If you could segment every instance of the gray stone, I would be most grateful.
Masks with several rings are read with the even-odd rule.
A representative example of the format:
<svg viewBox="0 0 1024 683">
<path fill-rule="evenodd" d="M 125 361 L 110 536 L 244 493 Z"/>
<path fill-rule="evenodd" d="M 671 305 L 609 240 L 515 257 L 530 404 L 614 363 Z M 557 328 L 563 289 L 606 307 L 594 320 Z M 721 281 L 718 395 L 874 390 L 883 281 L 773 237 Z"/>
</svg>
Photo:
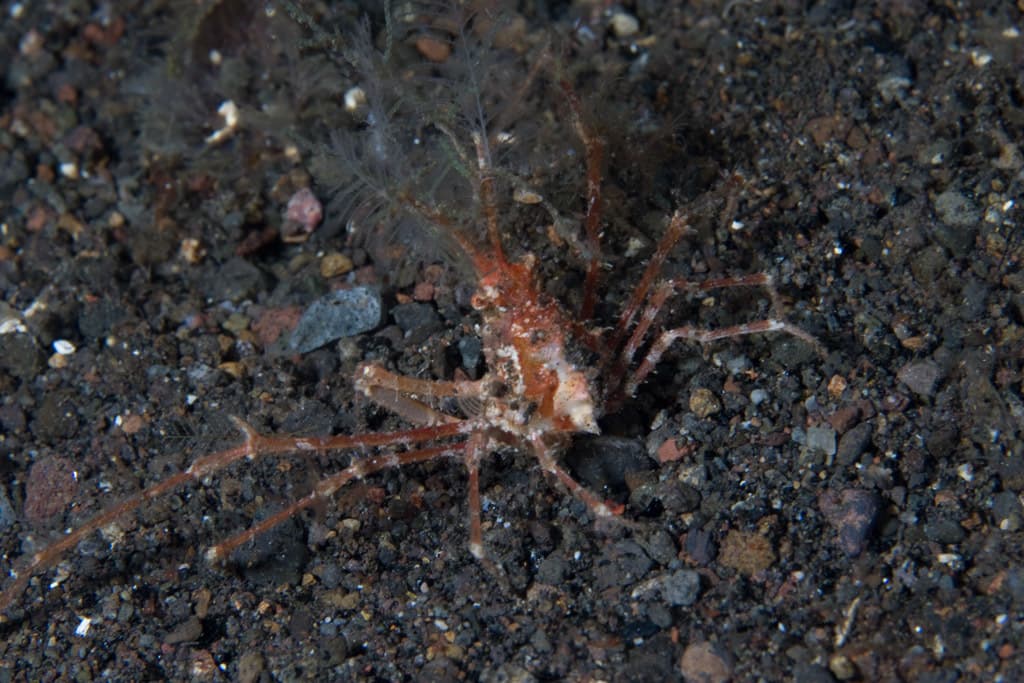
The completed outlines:
<svg viewBox="0 0 1024 683">
<path fill-rule="evenodd" d="M 934 394 L 937 386 L 942 376 L 942 369 L 932 360 L 916 361 L 903 366 L 898 372 L 898 379 L 919 396 L 923 398 L 931 398 Z"/>
<path fill-rule="evenodd" d="M 836 431 L 829 426 L 810 427 L 806 433 L 806 445 L 810 450 L 818 451 L 830 456 L 836 454 Z"/>
<path fill-rule="evenodd" d="M 290 350 L 300 353 L 307 353 L 338 339 L 368 331 L 380 324 L 382 307 L 379 293 L 373 289 L 365 287 L 358 287 L 351 289 L 334 291 L 315 301 L 307 308 L 289 339 L 288 346 Z"/>
</svg>

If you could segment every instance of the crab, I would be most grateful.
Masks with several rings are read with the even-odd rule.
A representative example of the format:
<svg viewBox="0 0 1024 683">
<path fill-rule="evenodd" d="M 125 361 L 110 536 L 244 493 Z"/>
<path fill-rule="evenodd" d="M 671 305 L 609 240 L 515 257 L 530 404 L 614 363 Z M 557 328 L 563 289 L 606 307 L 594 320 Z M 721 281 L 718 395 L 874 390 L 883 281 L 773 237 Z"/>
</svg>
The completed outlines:
<svg viewBox="0 0 1024 683">
<path fill-rule="evenodd" d="M 438 207 L 412 196 L 398 197 L 404 208 L 455 241 L 472 265 L 477 285 L 470 303 L 477 313 L 486 371 L 479 379 L 432 380 L 399 375 L 374 362 L 357 366 L 353 386 L 368 399 L 414 426 L 397 431 L 309 437 L 262 434 L 238 417 L 234 420 L 244 438 L 239 445 L 197 458 L 189 467 L 108 507 L 55 542 L 30 556 L 12 572 L 13 579 L 0 594 L 0 612 L 8 611 L 23 596 L 31 578 L 51 568 L 90 535 L 118 521 L 153 500 L 240 463 L 292 452 L 352 451 L 348 466 L 317 481 L 312 490 L 244 531 L 207 549 L 204 557 L 213 564 L 224 561 L 236 549 L 309 508 L 325 502 L 350 483 L 385 470 L 446 458 L 460 461 L 468 473 L 468 549 L 473 557 L 493 568 L 484 544 L 481 517 L 480 466 L 487 454 L 511 446 L 530 453 L 544 472 L 584 503 L 596 519 L 620 517 L 624 507 L 585 488 L 558 459 L 575 435 L 600 433 L 600 418 L 620 408 L 652 373 L 665 353 L 680 340 L 704 344 L 718 340 L 772 332 L 784 332 L 821 349 L 817 338 L 782 318 L 771 277 L 763 273 L 698 282 L 660 276 L 665 260 L 689 229 L 692 213 L 683 207 L 673 214 L 642 275 L 614 325 L 603 329 L 592 324 L 601 278 L 602 173 L 603 141 L 585 124 L 580 101 L 567 81 L 560 81 L 574 129 L 585 149 L 586 185 L 582 248 L 587 265 L 580 308 L 574 313 L 544 291 L 537 273 L 537 257 L 527 252 L 514 261 L 506 253 L 502 235 L 497 179 L 486 134 L 477 134 L 464 149 L 449 131 L 441 129 L 469 167 L 479 208 L 478 231 L 487 237 L 479 241 Z M 656 319 L 670 297 L 721 289 L 761 287 L 772 296 L 774 316 L 714 330 L 687 325 L 657 330 Z M 444 409 L 451 404 L 459 405 L 459 414 Z"/>
</svg>

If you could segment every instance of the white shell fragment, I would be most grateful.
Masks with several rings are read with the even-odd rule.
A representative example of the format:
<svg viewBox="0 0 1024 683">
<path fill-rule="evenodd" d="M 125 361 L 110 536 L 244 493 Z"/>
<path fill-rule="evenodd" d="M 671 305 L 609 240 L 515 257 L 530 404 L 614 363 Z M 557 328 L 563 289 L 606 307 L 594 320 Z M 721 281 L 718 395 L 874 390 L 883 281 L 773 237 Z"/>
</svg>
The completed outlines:
<svg viewBox="0 0 1024 683">
<path fill-rule="evenodd" d="M 219 144 L 227 139 L 233 134 L 239 123 L 239 110 L 237 105 L 231 100 L 226 100 L 219 106 L 217 113 L 225 120 L 225 125 L 212 133 L 205 139 L 206 144 L 211 145 Z"/>
<path fill-rule="evenodd" d="M 70 341 L 62 339 L 59 339 L 54 341 L 52 345 L 56 353 L 60 355 L 66 356 L 74 354 L 76 351 L 75 345 Z"/>
</svg>

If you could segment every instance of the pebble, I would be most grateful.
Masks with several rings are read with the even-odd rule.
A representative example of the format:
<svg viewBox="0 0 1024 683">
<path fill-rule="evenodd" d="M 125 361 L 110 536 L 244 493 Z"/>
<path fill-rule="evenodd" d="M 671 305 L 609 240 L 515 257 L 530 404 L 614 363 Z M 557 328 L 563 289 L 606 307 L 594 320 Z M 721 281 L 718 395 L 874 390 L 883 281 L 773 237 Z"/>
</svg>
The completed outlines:
<svg viewBox="0 0 1024 683">
<path fill-rule="evenodd" d="M 845 378 L 840 375 L 833 375 L 828 384 L 828 388 L 829 396 L 834 399 L 839 398 L 846 389 L 848 384 Z"/>
<path fill-rule="evenodd" d="M 942 375 L 941 368 L 932 359 L 905 364 L 898 372 L 898 379 L 916 394 L 923 398 L 931 398 L 934 394 Z"/>
<path fill-rule="evenodd" d="M 852 405 L 846 406 L 837 410 L 827 418 L 829 422 L 838 434 L 844 434 L 857 422 L 860 417 L 860 406 Z"/>
<path fill-rule="evenodd" d="M 837 454 L 837 460 L 840 465 L 851 465 L 869 448 L 872 442 L 873 428 L 870 422 L 862 422 L 843 434 L 838 443 Z"/>
<path fill-rule="evenodd" d="M 538 567 L 536 579 L 541 583 L 549 585 L 559 585 L 570 571 L 570 567 L 564 558 L 557 553 L 553 553 L 545 558 Z"/>
<path fill-rule="evenodd" d="M 267 280 L 266 275 L 253 264 L 242 258 L 237 257 L 230 259 L 219 267 L 210 271 L 203 279 L 202 292 L 206 297 L 218 301 L 228 300 L 237 303 L 246 299 L 255 298 L 256 293 L 265 290 Z"/>
<path fill-rule="evenodd" d="M 700 575 L 695 570 L 682 569 L 669 574 L 664 574 L 637 587 L 632 593 L 633 598 L 645 593 L 657 591 L 665 602 L 673 606 L 688 606 L 695 603 L 700 593 Z"/>
<path fill-rule="evenodd" d="M 180 643 L 195 642 L 202 634 L 203 629 L 201 620 L 198 617 L 192 616 L 166 635 L 163 642 L 168 645 L 172 645 Z"/>
<path fill-rule="evenodd" d="M 323 208 L 321 203 L 309 188 L 301 188 L 289 200 L 285 210 L 284 221 L 281 230 L 281 240 L 290 243 L 297 243 L 304 242 L 320 223 L 323 217 Z"/>
<path fill-rule="evenodd" d="M 638 32 L 639 28 L 639 22 L 636 17 L 622 11 L 617 11 L 611 18 L 610 22 L 614 35 L 619 38 L 626 38 L 632 36 Z"/>
<path fill-rule="evenodd" d="M 690 560 L 700 566 L 707 566 L 716 559 L 718 553 L 718 549 L 713 536 L 709 531 L 703 529 L 695 528 L 689 530 L 683 539 L 684 553 Z"/>
<path fill-rule="evenodd" d="M 75 345 L 70 341 L 63 339 L 58 339 L 53 342 L 53 347 L 56 353 L 64 356 L 74 354 L 76 350 Z"/>
<path fill-rule="evenodd" d="M 461 357 L 462 367 L 469 372 L 474 373 L 478 367 L 482 354 L 482 343 L 478 337 L 472 336 L 460 338 L 457 347 Z"/>
<path fill-rule="evenodd" d="M 734 530 L 730 530 L 723 541 L 719 556 L 719 563 L 724 566 L 735 570 L 747 576 L 752 576 L 772 566 L 776 561 L 776 554 L 769 539 L 757 533 Z"/>
<path fill-rule="evenodd" d="M 275 343 L 281 335 L 294 329 L 301 318 L 302 310 L 297 307 L 267 309 L 260 313 L 252 325 L 252 330 L 260 344 L 264 347 L 269 347 Z"/>
<path fill-rule="evenodd" d="M 757 406 L 769 399 L 769 393 L 762 389 L 755 389 L 750 392 L 750 400 L 753 405 Z"/>
<path fill-rule="evenodd" d="M 821 452 L 829 456 L 836 454 L 836 432 L 829 426 L 808 427 L 806 434 L 806 445 L 808 449 Z"/>
<path fill-rule="evenodd" d="M 61 369 L 67 367 L 69 364 L 69 356 L 55 353 L 48 358 L 47 364 L 50 368 L 57 369 Z"/>
<path fill-rule="evenodd" d="M 857 670 L 850 658 L 842 654 L 836 654 L 829 658 L 828 668 L 835 678 L 842 681 L 853 679 L 857 674 Z"/>
<path fill-rule="evenodd" d="M 708 642 L 690 643 L 686 648 L 680 660 L 679 669 L 686 683 L 726 683 L 731 680 L 733 673 L 733 667 L 728 657 L 724 654 L 714 645 Z"/>
<path fill-rule="evenodd" d="M 0 530 L 7 528 L 17 521 L 18 517 L 4 487 L 0 487 Z"/>
<path fill-rule="evenodd" d="M 322 297 L 309 306 L 303 314 L 291 336 L 288 343 L 290 349 L 299 353 L 307 353 L 343 337 L 347 337 L 374 329 L 381 323 L 382 309 L 380 295 L 376 290 L 366 287 L 358 287 L 350 289 L 334 291 Z"/>
<path fill-rule="evenodd" d="M 962 193 L 955 190 L 949 189 L 935 197 L 933 201 L 933 207 L 940 220 L 948 225 L 957 227 L 968 228 L 975 226 L 981 219 L 980 211 L 969 198 Z"/>
<path fill-rule="evenodd" d="M 410 302 L 395 306 L 392 310 L 392 316 L 403 333 L 406 344 L 413 345 L 423 342 L 442 327 L 441 319 L 432 305 L 418 302 Z"/>
<path fill-rule="evenodd" d="M 818 496 L 818 506 L 824 516 L 837 532 L 839 546 L 849 558 L 858 557 L 866 547 L 871 533 L 875 527 L 881 508 L 880 500 L 875 493 L 862 489 L 847 488 L 839 492 L 825 490 Z"/>
<path fill-rule="evenodd" d="M 0 368 L 16 378 L 24 380 L 34 377 L 42 367 L 43 359 L 42 351 L 36 344 L 34 337 L 28 333 L 0 334 Z"/>
<path fill-rule="evenodd" d="M 261 653 L 253 651 L 248 651 L 239 658 L 238 669 L 238 679 L 240 683 L 254 683 L 258 680 L 265 669 L 265 660 Z"/>
<path fill-rule="evenodd" d="M 664 441 L 661 446 L 657 449 L 656 454 L 659 463 L 663 464 L 676 461 L 681 459 L 692 452 L 692 449 L 685 447 L 679 447 L 675 438 L 669 438 Z"/>
<path fill-rule="evenodd" d="M 339 252 L 329 252 L 321 259 L 320 266 L 320 273 L 323 278 L 328 279 L 348 273 L 353 269 L 354 265 L 351 259 L 347 256 Z"/>
<path fill-rule="evenodd" d="M 722 406 L 720 402 L 713 392 L 708 389 L 700 386 L 691 393 L 689 401 L 689 410 L 700 418 L 704 419 L 719 412 Z"/>
<path fill-rule="evenodd" d="M 794 683 L 834 683 L 835 679 L 827 668 L 821 665 L 809 663 L 795 665 L 793 672 L 793 679 Z"/>
<path fill-rule="evenodd" d="M 194 238 L 184 238 L 181 242 L 179 248 L 179 253 L 186 262 L 193 265 L 199 264 L 206 257 L 206 251 L 199 240 Z"/>
<path fill-rule="evenodd" d="M 68 459 L 57 456 L 44 456 L 31 466 L 25 486 L 25 499 L 23 513 L 25 519 L 34 525 L 46 523 L 64 511 L 73 498 L 78 489 L 77 476 L 73 463 Z"/>
<path fill-rule="evenodd" d="M 645 576 L 654 563 L 647 555 L 639 544 L 631 540 L 622 540 L 607 547 L 602 554 L 598 567 L 595 571 L 595 590 L 602 591 L 609 588 L 617 588 L 630 585 Z"/>
<path fill-rule="evenodd" d="M 415 41 L 415 48 L 425 58 L 432 62 L 439 63 L 443 63 L 447 61 L 451 53 L 451 47 L 448 43 L 427 35 L 419 36 Z"/>
<path fill-rule="evenodd" d="M 927 539 L 933 542 L 948 545 L 954 545 L 963 541 L 966 536 L 966 532 L 960 524 L 954 520 L 942 517 L 928 521 L 924 524 L 923 531 Z"/>
<path fill-rule="evenodd" d="M 234 312 L 222 323 L 221 327 L 233 335 L 237 336 L 249 328 L 250 318 L 240 313 Z"/>
<path fill-rule="evenodd" d="M 1011 532 L 1018 531 L 1022 525 L 1022 509 L 1021 502 L 1013 491 L 1003 491 L 993 496 L 992 513 L 995 524 L 1000 530 Z"/>
</svg>

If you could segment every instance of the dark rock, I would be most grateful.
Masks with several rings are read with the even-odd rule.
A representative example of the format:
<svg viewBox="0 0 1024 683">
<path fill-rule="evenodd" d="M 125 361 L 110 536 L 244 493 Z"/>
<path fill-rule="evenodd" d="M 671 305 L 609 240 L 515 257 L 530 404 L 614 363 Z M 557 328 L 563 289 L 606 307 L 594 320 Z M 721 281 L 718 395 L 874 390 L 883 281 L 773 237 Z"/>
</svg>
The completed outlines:
<svg viewBox="0 0 1024 683">
<path fill-rule="evenodd" d="M 441 319 L 433 306 L 426 303 L 413 302 L 397 305 L 392 309 L 391 314 L 397 324 L 404 334 L 404 344 L 409 345 L 418 345 L 442 328 Z"/>
<path fill-rule="evenodd" d="M 915 252 L 910 261 L 910 269 L 916 281 L 924 288 L 932 285 L 949 269 L 949 260 L 944 249 L 936 244 Z"/>
<path fill-rule="evenodd" d="M 835 683 L 836 679 L 826 667 L 815 664 L 798 664 L 794 667 L 793 676 L 794 683 Z"/>
<path fill-rule="evenodd" d="M 851 558 L 858 557 L 866 547 L 871 533 L 876 525 L 881 506 L 880 500 L 875 493 L 862 489 L 851 489 L 836 492 L 827 490 L 822 492 L 818 498 L 819 509 L 838 533 L 838 544 L 846 555 Z"/>
<path fill-rule="evenodd" d="M 233 553 L 230 558 L 231 562 L 239 566 L 246 579 L 265 586 L 279 586 L 285 584 L 298 584 L 301 577 L 301 572 L 307 560 L 308 550 L 301 524 L 293 518 L 258 536 L 250 543 L 245 544 Z M 263 517 L 268 516 L 273 510 L 268 510 Z"/>
<path fill-rule="evenodd" d="M 623 540 L 607 547 L 603 553 L 595 572 L 596 582 L 595 588 L 599 590 L 622 587 L 634 583 L 648 572 L 653 564 L 640 545 L 633 541 Z"/>
<path fill-rule="evenodd" d="M 711 532 L 703 529 L 694 528 L 689 530 L 685 537 L 684 548 L 686 555 L 694 562 L 700 566 L 707 566 L 713 562 L 717 556 L 717 545 Z"/>
<path fill-rule="evenodd" d="M 925 536 L 931 541 L 947 545 L 957 544 L 963 541 L 966 535 L 962 526 L 954 520 L 940 517 L 925 523 L 923 529 Z"/>
<path fill-rule="evenodd" d="M 0 406 L 0 427 L 6 432 L 10 434 L 19 433 L 24 431 L 27 423 L 25 411 L 15 404 L 5 404 Z"/>
<path fill-rule="evenodd" d="M 665 601 L 674 606 L 687 606 L 695 603 L 700 593 L 700 575 L 694 570 L 679 570 L 661 579 L 659 588 L 662 596 Z"/>
<path fill-rule="evenodd" d="M 1022 507 L 1019 499 L 1016 494 L 1010 491 L 1003 491 L 993 496 L 992 513 L 995 525 L 1001 530 L 1013 532 L 1019 530 L 1022 525 Z"/>
<path fill-rule="evenodd" d="M 860 417 L 860 411 L 859 406 L 851 405 L 839 409 L 827 418 L 829 423 L 838 434 L 843 435 L 855 424 Z"/>
<path fill-rule="evenodd" d="M 874 428 L 870 422 L 863 422 L 854 427 L 844 434 L 839 440 L 837 451 L 837 461 L 840 465 L 848 466 L 854 463 L 871 445 Z"/>
<path fill-rule="evenodd" d="M 937 241 L 952 252 L 955 257 L 962 257 L 966 251 L 973 243 L 975 232 L 981 219 L 980 209 L 963 193 L 950 189 L 935 197 L 933 203 L 934 209 L 941 222 L 934 226 L 934 236 Z"/>
<path fill-rule="evenodd" d="M 40 441 L 51 443 L 70 438 L 78 431 L 79 423 L 75 397 L 65 393 L 51 393 L 44 397 L 37 411 L 31 426 L 31 430 Z"/>
<path fill-rule="evenodd" d="M 944 459 L 952 453 L 957 444 L 958 430 L 955 424 L 951 424 L 947 422 L 938 426 L 926 439 L 925 445 L 929 454 L 936 459 Z"/>
<path fill-rule="evenodd" d="M 26 333 L 18 333 L 0 334 L 0 369 L 7 371 L 11 375 L 20 379 L 30 379 L 39 374 L 44 364 L 44 355 L 32 336 Z"/>
<path fill-rule="evenodd" d="M 197 641 L 202 636 L 203 626 L 201 621 L 197 616 L 192 616 L 166 635 L 163 640 L 164 643 L 170 645 Z"/>
<path fill-rule="evenodd" d="M 202 286 L 204 295 L 215 302 L 225 301 L 239 302 L 245 299 L 253 298 L 257 292 L 265 289 L 267 283 L 265 275 L 253 264 L 243 258 L 233 258 L 207 273 Z"/>
<path fill-rule="evenodd" d="M 458 343 L 458 348 L 460 355 L 463 369 L 472 374 L 478 370 L 482 355 L 482 344 L 479 338 L 472 336 L 461 338 Z"/>
<path fill-rule="evenodd" d="M 78 329 L 85 338 L 92 340 L 104 339 L 115 326 L 125 318 L 127 314 L 123 305 L 110 298 L 103 298 L 93 302 L 85 302 L 78 317 Z"/>
<path fill-rule="evenodd" d="M 667 565 L 676 558 L 678 552 L 674 541 L 672 535 L 663 529 L 655 529 L 652 533 L 640 540 L 645 552 L 654 560 L 662 565 Z"/>
<path fill-rule="evenodd" d="M 934 361 L 925 360 L 923 361 L 913 362 L 903 366 L 898 372 L 898 379 L 919 396 L 927 399 L 932 397 L 943 374 L 940 367 Z"/>
<path fill-rule="evenodd" d="M 1020 606 L 1024 606 L 1024 567 L 1013 567 L 1008 570 L 1006 580 L 1003 586 L 1013 604 Z"/>
<path fill-rule="evenodd" d="M 643 443 L 638 440 L 603 435 L 599 436 L 586 436 L 575 439 L 564 459 L 580 481 L 596 492 L 606 491 L 616 493 L 625 491 L 627 486 L 627 473 L 649 470 L 655 466 L 654 461 L 648 456 Z"/>
<path fill-rule="evenodd" d="M 569 572 L 569 566 L 565 559 L 557 554 L 550 554 L 540 564 L 538 568 L 536 578 L 539 582 L 550 585 L 559 585 Z"/>
<path fill-rule="evenodd" d="M 6 529 L 14 523 L 17 519 L 17 515 L 4 487 L 0 487 L 0 530 Z"/>
</svg>

